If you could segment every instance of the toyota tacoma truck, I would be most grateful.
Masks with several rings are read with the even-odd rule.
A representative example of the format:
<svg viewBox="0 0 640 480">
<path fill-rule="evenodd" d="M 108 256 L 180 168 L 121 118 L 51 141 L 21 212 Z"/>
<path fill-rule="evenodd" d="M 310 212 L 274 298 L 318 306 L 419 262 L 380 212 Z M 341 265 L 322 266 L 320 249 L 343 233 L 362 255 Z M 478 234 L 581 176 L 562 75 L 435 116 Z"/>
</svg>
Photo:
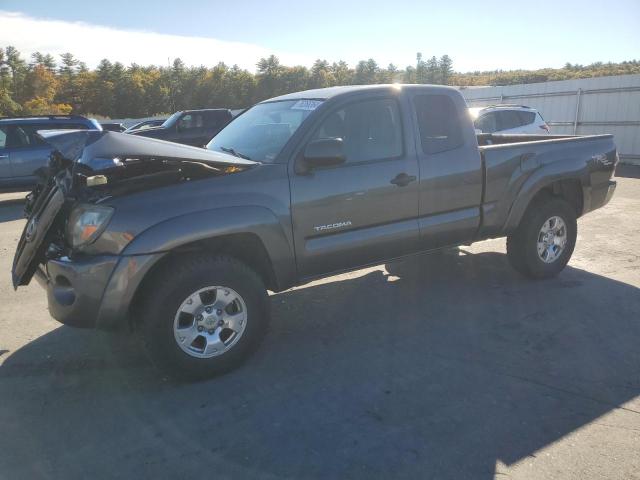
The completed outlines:
<svg viewBox="0 0 640 480">
<path fill-rule="evenodd" d="M 45 179 L 27 199 L 28 220 L 18 245 L 12 270 L 14 287 L 28 284 L 34 275 L 47 292 L 50 313 L 58 321 L 73 326 L 139 333 L 153 361 L 179 377 L 202 378 L 225 372 L 239 365 L 256 347 L 266 331 L 269 315 L 268 290 L 278 292 L 314 279 L 409 255 L 505 236 L 509 261 L 520 274 L 537 279 L 558 275 L 570 259 L 576 242 L 577 218 L 608 203 L 617 185 L 611 180 L 618 159 L 612 136 L 476 135 L 463 98 L 454 88 L 421 85 L 335 87 L 290 94 L 260 102 L 232 121 L 203 149 L 153 139 L 105 131 L 39 132 L 55 149 Z"/>
</svg>

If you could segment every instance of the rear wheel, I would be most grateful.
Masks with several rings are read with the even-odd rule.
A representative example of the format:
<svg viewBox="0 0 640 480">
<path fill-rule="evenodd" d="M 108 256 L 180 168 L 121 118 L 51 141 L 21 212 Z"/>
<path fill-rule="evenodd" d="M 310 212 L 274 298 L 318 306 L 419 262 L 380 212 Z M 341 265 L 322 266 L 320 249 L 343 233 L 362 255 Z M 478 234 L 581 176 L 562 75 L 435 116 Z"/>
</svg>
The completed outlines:
<svg viewBox="0 0 640 480">
<path fill-rule="evenodd" d="M 527 210 L 514 234 L 507 238 L 507 254 L 511 265 L 520 273 L 531 278 L 547 278 L 555 276 L 564 269 L 572 255 L 575 245 L 577 233 L 576 213 L 573 207 L 566 201 L 558 197 L 546 196 L 535 201 Z"/>
<path fill-rule="evenodd" d="M 236 368 L 253 352 L 265 334 L 269 318 L 268 297 L 264 286 L 259 276 L 243 263 L 226 256 L 189 255 L 176 258 L 157 273 L 157 279 L 150 288 L 140 310 L 142 323 L 141 330 L 148 351 L 153 362 L 177 379 L 197 379 L 211 377 Z"/>
</svg>

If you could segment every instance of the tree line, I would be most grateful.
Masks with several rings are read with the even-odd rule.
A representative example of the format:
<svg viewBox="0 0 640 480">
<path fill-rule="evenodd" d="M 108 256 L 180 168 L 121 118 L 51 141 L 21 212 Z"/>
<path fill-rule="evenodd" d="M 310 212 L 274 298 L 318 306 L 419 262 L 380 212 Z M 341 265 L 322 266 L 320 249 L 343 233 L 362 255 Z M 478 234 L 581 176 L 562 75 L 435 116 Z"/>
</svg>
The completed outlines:
<svg viewBox="0 0 640 480">
<path fill-rule="evenodd" d="M 476 85 L 505 85 L 610 75 L 640 73 L 640 62 L 635 60 L 621 63 L 596 63 L 586 66 L 567 64 L 560 69 L 497 71 L 458 73 L 453 71 L 453 61 L 448 55 L 426 58 L 418 52 L 415 64 L 401 69 L 392 64 L 382 68 L 374 59 L 360 61 L 353 68 L 343 61 L 330 63 L 325 60 L 316 60 L 312 67 L 282 65 L 275 55 L 258 60 L 255 73 L 241 68 L 220 63 L 212 67 L 188 67 L 178 58 L 169 66 L 141 66 L 135 63 L 129 66 L 103 59 L 95 69 L 90 69 L 71 53 L 62 54 L 58 60 L 51 55 L 36 52 L 26 61 L 15 47 L 0 48 L 0 115 L 81 114 L 106 118 L 135 118 L 167 114 L 181 109 L 218 107 L 243 108 L 267 98 L 295 91 L 339 85 L 392 83 L 422 83 L 467 86 Z"/>
</svg>

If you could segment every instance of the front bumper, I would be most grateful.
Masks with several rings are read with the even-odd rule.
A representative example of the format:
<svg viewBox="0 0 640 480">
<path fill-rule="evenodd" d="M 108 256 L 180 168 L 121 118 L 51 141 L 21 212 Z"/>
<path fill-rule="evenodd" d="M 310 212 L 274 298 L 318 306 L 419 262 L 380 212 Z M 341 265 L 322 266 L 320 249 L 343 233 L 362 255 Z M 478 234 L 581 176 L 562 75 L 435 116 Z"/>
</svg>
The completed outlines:
<svg viewBox="0 0 640 480">
<path fill-rule="evenodd" d="M 106 330 L 114 330 L 127 324 L 129 308 L 135 294 L 145 275 L 162 254 L 123 256 L 116 255 L 88 256 L 71 259 L 64 257 L 47 261 L 44 267 L 40 266 L 35 275 L 37 280 L 47 292 L 49 310 L 52 317 L 64 324 L 81 328 L 96 328 Z"/>
</svg>

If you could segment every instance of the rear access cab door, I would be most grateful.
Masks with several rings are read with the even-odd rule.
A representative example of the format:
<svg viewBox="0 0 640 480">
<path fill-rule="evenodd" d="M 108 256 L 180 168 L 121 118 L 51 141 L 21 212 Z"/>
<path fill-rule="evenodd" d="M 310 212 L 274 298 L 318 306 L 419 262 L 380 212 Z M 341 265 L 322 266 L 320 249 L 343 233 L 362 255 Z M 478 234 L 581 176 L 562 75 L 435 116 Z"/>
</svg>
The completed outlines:
<svg viewBox="0 0 640 480">
<path fill-rule="evenodd" d="M 418 167 L 408 106 L 400 91 L 389 89 L 389 93 L 350 95 L 329 100 L 322 113 L 317 116 L 289 165 L 291 192 L 293 229 L 299 277 L 308 278 L 384 260 L 415 251 L 418 247 Z M 309 141 L 325 138 L 343 138 L 346 163 L 330 167 L 317 168 L 305 174 L 295 173 L 295 161 L 299 159 Z"/>
<path fill-rule="evenodd" d="M 414 135 L 420 172 L 419 193 L 419 213 L 420 249 L 425 250 L 471 242 L 476 234 L 481 221 L 480 208 L 482 200 L 483 180 L 482 164 L 474 128 L 463 98 L 457 91 L 448 88 L 406 87 L 405 91 L 413 115 Z"/>
</svg>

